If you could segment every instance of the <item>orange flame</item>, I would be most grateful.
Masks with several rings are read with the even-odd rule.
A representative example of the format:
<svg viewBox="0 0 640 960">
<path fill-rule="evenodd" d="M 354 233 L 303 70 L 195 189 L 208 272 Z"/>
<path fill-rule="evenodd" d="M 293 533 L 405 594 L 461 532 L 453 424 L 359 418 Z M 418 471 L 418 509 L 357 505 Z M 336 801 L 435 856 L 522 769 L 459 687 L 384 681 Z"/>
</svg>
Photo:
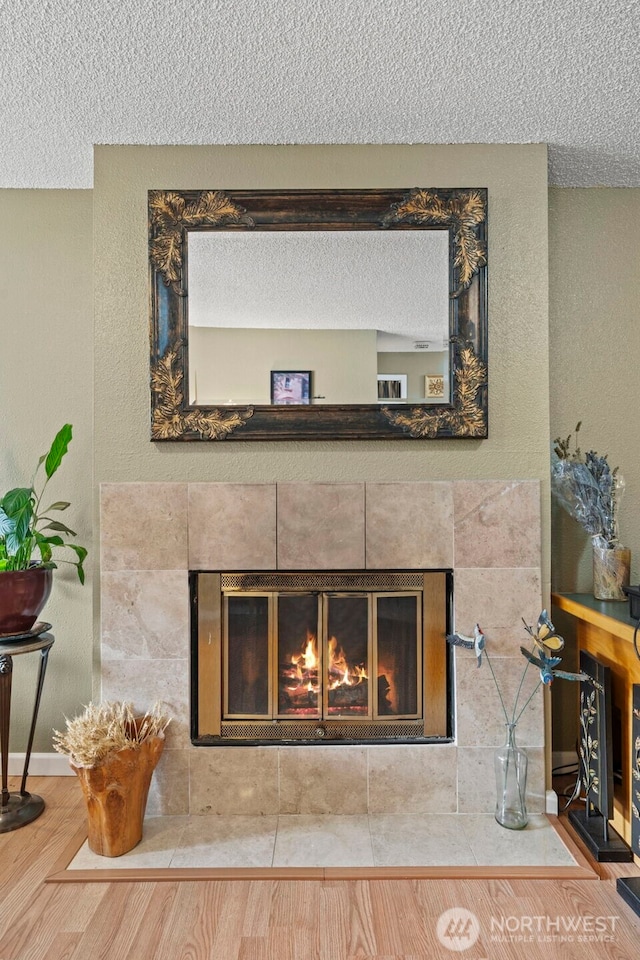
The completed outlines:
<svg viewBox="0 0 640 960">
<path fill-rule="evenodd" d="M 299 679 L 303 679 L 306 674 L 317 669 L 318 663 L 316 638 L 312 633 L 307 633 L 307 641 L 303 652 L 298 656 L 292 654 L 291 661 L 292 665 L 296 668 L 296 675 Z"/>
<path fill-rule="evenodd" d="M 329 678 L 329 689 L 333 690 L 342 685 L 347 686 L 355 685 L 367 680 L 368 676 L 363 664 L 355 665 L 349 665 L 344 650 L 338 643 L 336 637 L 332 636 L 328 642 L 329 662 L 328 668 Z"/>
</svg>

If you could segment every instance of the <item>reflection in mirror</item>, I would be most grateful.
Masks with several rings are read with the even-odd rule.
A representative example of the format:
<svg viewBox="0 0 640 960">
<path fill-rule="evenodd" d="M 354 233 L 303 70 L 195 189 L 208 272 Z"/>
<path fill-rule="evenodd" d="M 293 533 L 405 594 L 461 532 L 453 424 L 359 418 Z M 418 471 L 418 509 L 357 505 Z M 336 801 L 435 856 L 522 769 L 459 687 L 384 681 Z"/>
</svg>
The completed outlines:
<svg viewBox="0 0 640 960">
<path fill-rule="evenodd" d="M 188 242 L 189 343 L 189 397 L 192 404 L 264 404 L 270 402 L 270 371 L 314 369 L 313 404 L 369 404 L 379 401 L 378 375 L 402 370 L 409 383 L 401 398 L 406 402 L 440 402 L 449 395 L 449 237 L 446 231 L 353 232 L 335 231 L 306 231 L 189 233 Z M 438 397 L 426 397 L 425 384 L 428 376 L 439 375 L 444 388 Z"/>
<path fill-rule="evenodd" d="M 157 440 L 486 438 L 487 432 L 487 331 L 486 188 L 377 190 L 207 191 L 149 191 L 149 250 L 151 306 L 151 438 Z M 309 391 L 296 403 L 294 394 L 275 403 L 271 393 L 273 371 L 306 372 Z"/>
</svg>

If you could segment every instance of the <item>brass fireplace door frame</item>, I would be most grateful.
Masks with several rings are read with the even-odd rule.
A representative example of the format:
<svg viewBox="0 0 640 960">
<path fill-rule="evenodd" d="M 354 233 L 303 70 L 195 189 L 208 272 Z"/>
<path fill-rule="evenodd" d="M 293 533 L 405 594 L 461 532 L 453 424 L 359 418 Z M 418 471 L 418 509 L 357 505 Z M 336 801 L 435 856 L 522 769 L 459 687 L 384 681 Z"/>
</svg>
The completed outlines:
<svg viewBox="0 0 640 960">
<path fill-rule="evenodd" d="M 243 589 L 244 582 L 251 575 L 199 572 L 192 577 L 192 698 L 195 708 L 192 712 L 192 739 L 195 744 L 208 745 L 227 743 L 288 741 L 287 729 L 308 730 L 308 741 L 338 742 L 342 740 L 358 740 L 358 725 L 367 741 L 375 740 L 375 728 L 381 728 L 381 739 L 377 742 L 411 741 L 417 739 L 445 739 L 449 737 L 447 686 L 449 650 L 446 641 L 449 594 L 447 588 L 448 573 L 443 571 L 411 571 L 404 574 L 420 588 L 412 589 L 310 590 L 305 586 L 309 575 L 300 573 L 300 585 L 273 590 Z M 275 620 L 276 593 L 313 593 L 329 597 L 336 594 L 369 597 L 369 671 L 377 674 L 373 643 L 376 620 L 371 608 L 377 597 L 422 594 L 422 604 L 418 608 L 418 635 L 422 632 L 422 644 L 418 641 L 417 669 L 422 673 L 422 683 L 418 685 L 418 715 L 373 716 L 371 701 L 367 717 L 341 716 L 333 718 L 327 716 L 327 692 L 325 683 L 322 708 L 325 717 L 304 718 L 277 714 L 277 665 L 272 663 L 269 673 L 269 693 L 270 713 L 259 718 L 256 714 L 226 717 L 226 694 L 223 688 L 224 665 L 226 648 L 225 609 L 228 596 L 269 596 L 271 625 Z M 326 631 L 327 603 L 320 602 L 318 649 Z M 257 732 L 254 740 L 246 731 L 266 727 L 266 737 Z M 362 579 L 376 579 L 381 572 L 361 574 Z M 235 581 L 239 586 L 227 590 L 222 586 L 224 582 Z M 325 577 L 349 578 L 349 574 L 320 574 Z M 345 739 L 344 724 L 353 728 L 353 734 Z M 398 737 L 382 731 L 393 731 L 394 725 L 398 728 Z M 295 742 L 307 742 L 306 737 L 295 736 Z M 232 734 L 235 728 L 240 732 L 237 740 Z"/>
</svg>

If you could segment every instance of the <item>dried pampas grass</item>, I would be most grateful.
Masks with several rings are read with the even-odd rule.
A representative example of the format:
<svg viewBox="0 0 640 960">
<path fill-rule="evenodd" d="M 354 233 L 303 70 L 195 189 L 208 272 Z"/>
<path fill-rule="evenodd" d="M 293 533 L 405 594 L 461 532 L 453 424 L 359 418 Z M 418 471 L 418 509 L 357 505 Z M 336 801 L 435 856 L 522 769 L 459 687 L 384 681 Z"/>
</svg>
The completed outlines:
<svg viewBox="0 0 640 960">
<path fill-rule="evenodd" d="M 129 748 L 135 748 L 145 741 L 157 737 L 163 737 L 170 720 L 162 711 L 161 704 L 157 702 L 150 711 L 141 716 L 134 716 L 132 703 L 127 702 L 106 702 L 99 704 L 88 703 L 82 715 L 70 720 L 66 717 L 67 733 L 54 730 L 53 745 L 56 751 L 69 757 L 70 762 L 77 767 L 95 767 L 113 753 Z"/>
</svg>

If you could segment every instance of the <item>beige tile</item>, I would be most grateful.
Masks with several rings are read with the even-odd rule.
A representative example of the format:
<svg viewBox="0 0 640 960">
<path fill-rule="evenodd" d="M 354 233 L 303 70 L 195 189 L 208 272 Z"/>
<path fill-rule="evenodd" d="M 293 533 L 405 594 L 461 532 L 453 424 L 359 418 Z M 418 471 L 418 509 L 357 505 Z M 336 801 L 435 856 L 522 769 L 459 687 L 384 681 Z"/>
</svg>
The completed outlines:
<svg viewBox="0 0 640 960">
<path fill-rule="evenodd" d="M 183 483 L 111 483 L 101 485 L 100 537 L 101 541 L 101 565 L 103 571 L 129 570 L 168 570 L 187 569 L 187 485 Z"/>
<path fill-rule="evenodd" d="M 191 816 L 170 862 L 171 868 L 194 867 L 228 868 L 267 867 L 272 866 L 278 818 L 274 816 Z"/>
<path fill-rule="evenodd" d="M 147 817 L 173 817 L 189 814 L 189 750 L 165 748 L 152 778 L 147 804 Z"/>
<path fill-rule="evenodd" d="M 278 536 L 277 559 L 278 569 L 362 569 L 365 561 L 364 534 L 364 483 L 284 483 L 278 485 Z"/>
<path fill-rule="evenodd" d="M 460 816 L 456 814 L 398 815 L 370 815 L 370 824 L 375 866 L 458 866 L 475 865 L 476 861 L 461 827 Z"/>
<path fill-rule="evenodd" d="M 456 747 L 451 744 L 427 744 L 423 745 L 388 745 L 368 747 L 369 763 L 369 814 L 401 814 L 456 813 Z"/>
<path fill-rule="evenodd" d="M 496 793 L 496 785 L 494 769 L 494 749 L 486 747 L 459 747 L 458 752 L 458 777 L 459 813 L 474 813 L 491 814 L 495 813 Z M 543 813 L 545 805 L 544 769 L 544 752 L 542 748 L 527 748 L 528 766 L 526 801 L 529 814 Z"/>
<path fill-rule="evenodd" d="M 559 835 L 545 816 L 539 813 L 530 815 L 527 827 L 522 830 L 516 831 L 501 827 L 492 815 L 469 815 L 461 818 L 461 827 L 476 861 L 481 865 L 492 866 L 519 865 L 556 867 L 577 866 L 577 862 L 562 841 Z"/>
<path fill-rule="evenodd" d="M 198 815 L 243 815 L 247 816 L 274 815 L 278 813 L 278 749 L 274 747 L 203 747 L 191 751 L 191 794 L 190 813 Z"/>
<path fill-rule="evenodd" d="M 331 816 L 293 815 L 279 817 L 273 864 L 274 867 L 294 866 L 305 867 L 374 866 L 374 861 L 368 819 L 367 815 L 353 816 Z"/>
<path fill-rule="evenodd" d="M 195 570 L 276 569 L 276 485 L 272 484 L 192 483 L 188 489 L 189 537 L 189 568 Z"/>
<path fill-rule="evenodd" d="M 479 623 L 485 633 L 490 653 L 497 656 L 517 655 L 521 644 L 528 646 L 529 639 L 523 625 L 522 618 L 535 627 L 542 605 L 540 569 L 536 568 L 497 568 L 456 568 L 454 579 L 454 616 L 455 628 L 466 635 L 472 634 L 475 623 Z"/>
<path fill-rule="evenodd" d="M 458 751 L 458 813 L 474 813 L 493 814 L 495 810 L 496 796 L 496 786 L 494 768 L 494 748 L 486 747 L 460 747 Z"/>
<path fill-rule="evenodd" d="M 456 567 L 539 567 L 541 560 L 540 490 L 538 481 L 457 481 L 453 483 L 454 497 L 454 561 Z"/>
<path fill-rule="evenodd" d="M 136 711 L 143 712 L 151 708 L 156 701 L 161 701 L 167 714 L 172 718 L 166 733 L 168 749 L 190 747 L 189 708 L 189 669 L 188 660 L 168 660 L 107 660 L 102 663 L 102 699 L 132 702 Z"/>
<path fill-rule="evenodd" d="M 143 835 L 139 844 L 127 853 L 115 858 L 103 856 L 93 853 L 85 842 L 69 865 L 68 870 L 100 870 L 127 869 L 134 870 L 154 868 L 155 869 L 168 868 L 175 849 L 180 841 L 187 822 L 187 817 L 158 817 L 144 820 Z"/>
<path fill-rule="evenodd" d="M 393 483 L 366 483 L 366 563 L 368 569 L 433 568 L 453 566 L 453 506 L 452 485 L 448 482 L 397 482 Z"/>
<path fill-rule="evenodd" d="M 189 655 L 189 592 L 187 571 L 134 571 L 104 572 L 101 578 L 101 621 L 102 659 L 186 659 Z"/>
<path fill-rule="evenodd" d="M 506 740 L 506 722 L 497 688 L 499 687 L 509 720 L 513 717 L 519 685 L 525 676 L 518 698 L 517 716 L 538 684 L 540 677 L 539 672 L 533 665 L 528 667 L 524 657 L 492 658 L 493 675 L 485 657 L 480 668 L 476 667 L 476 659 L 471 651 L 456 650 L 456 731 L 457 741 L 460 746 L 499 746 Z M 518 745 L 523 747 L 542 746 L 544 741 L 543 706 L 543 692 L 540 687 L 519 721 L 516 734 Z"/>
<path fill-rule="evenodd" d="M 365 747 L 336 746 L 279 747 L 280 781 L 280 814 L 355 814 L 367 812 L 367 760 Z"/>
</svg>

